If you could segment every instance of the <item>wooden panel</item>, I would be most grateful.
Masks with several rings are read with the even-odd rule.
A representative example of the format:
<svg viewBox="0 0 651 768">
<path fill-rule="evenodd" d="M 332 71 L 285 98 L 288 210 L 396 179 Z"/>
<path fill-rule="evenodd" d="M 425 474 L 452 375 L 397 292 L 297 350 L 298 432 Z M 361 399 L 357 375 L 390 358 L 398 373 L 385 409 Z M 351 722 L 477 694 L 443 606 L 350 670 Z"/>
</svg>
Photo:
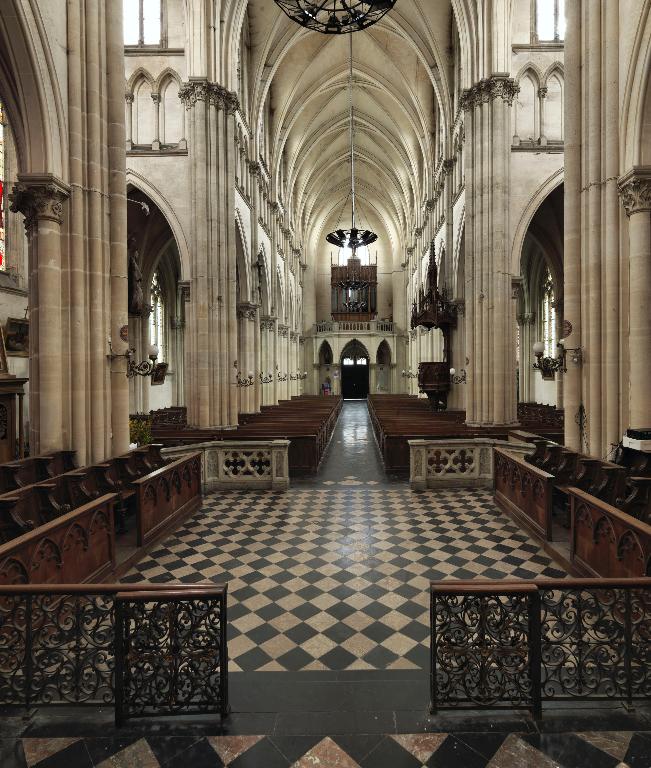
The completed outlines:
<svg viewBox="0 0 651 768">
<path fill-rule="evenodd" d="M 153 539 L 160 531 L 171 524 L 175 518 L 185 514 L 199 506 L 201 499 L 201 454 L 197 453 L 174 461 L 149 474 L 133 483 L 137 494 L 137 508 L 138 546 L 143 546 Z"/>
<path fill-rule="evenodd" d="M 113 510 L 116 494 L 108 494 L 55 520 L 0 546 L 0 584 L 49 584 L 89 582 L 99 580 L 114 568 L 115 560 Z"/>
<path fill-rule="evenodd" d="M 502 509 L 513 514 L 529 526 L 539 535 L 548 541 L 552 541 L 552 510 L 553 476 L 531 465 L 521 458 L 499 448 L 495 448 L 494 479 L 495 501 Z"/>
<path fill-rule="evenodd" d="M 568 488 L 571 505 L 572 526 L 571 539 L 571 560 L 586 574 L 611 578 L 647 576 L 651 575 L 651 527 L 608 504 L 576 488 Z"/>
</svg>

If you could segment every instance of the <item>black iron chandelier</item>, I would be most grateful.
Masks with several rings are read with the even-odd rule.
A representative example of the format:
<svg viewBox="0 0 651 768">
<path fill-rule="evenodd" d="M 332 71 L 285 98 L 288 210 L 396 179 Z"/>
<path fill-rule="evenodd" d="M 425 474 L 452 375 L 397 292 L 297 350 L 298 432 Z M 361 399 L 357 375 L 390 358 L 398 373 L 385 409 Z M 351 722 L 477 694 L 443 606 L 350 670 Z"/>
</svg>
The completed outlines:
<svg viewBox="0 0 651 768">
<path fill-rule="evenodd" d="M 276 4 L 294 21 L 304 27 L 326 34 L 344 34 L 359 31 L 369 27 L 377 22 L 390 10 L 394 7 L 396 0 L 275 0 Z"/>
<path fill-rule="evenodd" d="M 330 233 L 326 237 L 327 242 L 341 249 L 350 248 L 354 258 L 358 249 L 373 243 L 378 239 L 377 234 L 369 230 L 364 230 L 356 228 L 356 204 L 355 171 L 354 130 L 353 91 L 353 49 L 351 36 L 349 45 L 350 55 L 349 80 L 349 127 L 350 149 L 351 181 L 351 229 L 338 229 Z"/>
</svg>

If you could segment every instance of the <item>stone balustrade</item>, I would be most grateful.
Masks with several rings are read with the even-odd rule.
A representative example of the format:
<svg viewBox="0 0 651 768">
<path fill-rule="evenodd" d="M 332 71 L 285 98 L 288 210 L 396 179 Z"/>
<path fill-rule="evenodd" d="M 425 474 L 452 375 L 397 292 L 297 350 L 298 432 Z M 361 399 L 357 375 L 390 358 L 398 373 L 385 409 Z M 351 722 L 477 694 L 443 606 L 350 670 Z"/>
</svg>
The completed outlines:
<svg viewBox="0 0 651 768">
<path fill-rule="evenodd" d="M 314 334 L 323 334 L 359 332 L 380 333 L 387 334 L 396 332 L 395 324 L 391 321 L 376 320 L 370 321 L 325 321 L 314 324 L 313 329 Z"/>
<path fill-rule="evenodd" d="M 202 488 L 204 492 L 231 489 L 269 489 L 283 491 L 289 489 L 289 475 L 288 462 L 289 440 L 249 441 L 225 441 L 205 442 L 166 448 L 160 452 L 165 456 L 171 458 L 178 458 L 190 454 L 201 453 Z"/>
<path fill-rule="evenodd" d="M 412 490 L 419 491 L 450 486 L 483 487 L 493 487 L 494 448 L 499 447 L 519 456 L 524 456 L 534 449 L 530 444 L 487 438 L 470 438 L 468 439 L 443 439 L 437 440 L 421 439 L 408 441 L 410 452 L 410 486 Z"/>
</svg>

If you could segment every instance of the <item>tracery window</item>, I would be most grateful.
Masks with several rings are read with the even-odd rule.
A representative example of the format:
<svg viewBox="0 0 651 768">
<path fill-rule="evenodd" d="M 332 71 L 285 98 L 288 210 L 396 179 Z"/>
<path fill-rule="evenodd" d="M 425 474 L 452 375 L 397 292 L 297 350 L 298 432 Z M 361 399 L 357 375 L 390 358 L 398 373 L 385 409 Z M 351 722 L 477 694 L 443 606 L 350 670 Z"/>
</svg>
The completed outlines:
<svg viewBox="0 0 651 768">
<path fill-rule="evenodd" d="M 549 269 L 547 269 L 543 279 L 542 290 L 542 304 L 541 308 L 542 330 L 542 338 L 544 345 L 544 357 L 556 357 L 556 315 L 554 291 L 552 278 Z"/>
<path fill-rule="evenodd" d="M 161 0 L 123 0 L 124 40 L 125 45 L 132 46 L 145 46 L 150 45 L 161 46 L 162 24 L 162 11 Z"/>
<path fill-rule="evenodd" d="M 150 343 L 155 345 L 159 348 L 158 361 L 163 362 L 167 360 L 166 339 L 166 315 L 164 298 L 158 271 L 156 271 L 153 277 L 150 290 L 150 299 L 152 310 L 150 316 Z"/>
<path fill-rule="evenodd" d="M 565 0 L 535 0 L 536 4 L 536 36 L 538 41 L 545 42 L 556 42 L 564 40 L 565 30 Z"/>
<path fill-rule="evenodd" d="M 6 217 L 5 198 L 6 194 L 5 187 L 5 172 L 4 153 L 5 149 L 4 142 L 4 113 L 2 103 L 0 103 L 0 270 L 6 270 L 5 245 L 5 235 Z"/>
</svg>

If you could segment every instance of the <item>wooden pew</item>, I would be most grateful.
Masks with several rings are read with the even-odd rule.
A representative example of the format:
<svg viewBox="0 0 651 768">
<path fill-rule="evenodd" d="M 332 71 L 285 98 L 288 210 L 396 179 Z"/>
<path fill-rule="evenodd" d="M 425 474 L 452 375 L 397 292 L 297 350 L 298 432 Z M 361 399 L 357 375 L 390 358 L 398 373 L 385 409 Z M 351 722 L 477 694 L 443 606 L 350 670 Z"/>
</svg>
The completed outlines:
<svg viewBox="0 0 651 768">
<path fill-rule="evenodd" d="M 290 441 L 288 456 L 290 473 L 294 475 L 308 474 L 316 472 L 334 430 L 342 405 L 341 398 L 318 396 L 303 396 L 287 401 L 281 401 L 277 406 L 264 406 L 260 413 L 243 415 L 241 424 L 234 430 L 210 430 L 166 424 L 153 425 L 152 432 L 154 439 L 168 446 L 223 440 L 248 441 L 286 439 Z"/>
<path fill-rule="evenodd" d="M 572 526 L 571 545 L 571 558 L 574 565 L 585 575 L 610 578 L 647 576 L 651 575 L 651 526 L 592 496 L 577 488 L 569 488 L 568 493 L 570 498 Z"/>
<path fill-rule="evenodd" d="M 42 584 L 75 583 L 98 581 L 107 576 L 115 568 L 115 540 L 113 516 L 114 495 L 108 494 L 61 516 L 0 546 L 0 584 Z"/>
<path fill-rule="evenodd" d="M 47 455 L 31 457 L 11 462 L 0 464 L 0 493 L 4 493 L 48 479 L 72 470 L 75 466 L 74 460 L 75 452 L 61 450 Z"/>
<path fill-rule="evenodd" d="M 167 461 L 160 455 L 160 447 L 153 444 L 98 464 L 74 470 L 42 483 L 38 483 L 0 496 L 0 541 L 7 541 L 39 527 L 73 510 L 108 494 L 114 498 L 114 514 L 117 524 L 117 533 L 126 532 L 125 515 L 132 512 L 136 520 L 139 547 L 156 534 L 152 530 L 170 522 L 199 505 L 201 496 L 201 485 L 194 482 L 194 472 L 200 470 L 196 454 L 176 461 Z M 142 507 L 143 497 L 138 494 L 143 484 L 154 477 L 165 485 L 170 474 L 192 480 L 190 488 L 193 492 L 191 497 L 176 491 L 167 493 L 158 510 Z M 173 490 L 178 484 L 176 478 L 172 484 Z M 153 517 L 156 522 L 155 526 L 149 522 Z"/>
<path fill-rule="evenodd" d="M 647 524 L 651 524 L 651 477 L 628 477 L 626 483 L 624 494 L 616 499 L 614 506 L 633 517 Z"/>
<path fill-rule="evenodd" d="M 531 464 L 521 457 L 510 453 L 506 450 L 495 447 L 494 452 L 495 457 L 494 468 L 494 498 L 497 505 L 547 541 L 552 541 L 552 510 L 553 476 Z"/>
</svg>

